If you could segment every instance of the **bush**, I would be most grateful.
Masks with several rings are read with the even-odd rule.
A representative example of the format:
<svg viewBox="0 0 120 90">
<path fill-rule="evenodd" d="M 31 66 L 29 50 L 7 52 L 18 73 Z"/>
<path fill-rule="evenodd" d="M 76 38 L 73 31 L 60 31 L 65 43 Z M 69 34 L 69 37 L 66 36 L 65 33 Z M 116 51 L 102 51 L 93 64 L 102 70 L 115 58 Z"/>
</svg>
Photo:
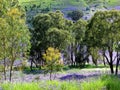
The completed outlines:
<svg viewBox="0 0 120 90">
<path fill-rule="evenodd" d="M 43 68 L 45 69 L 45 71 L 50 73 L 50 81 L 52 76 L 53 71 L 57 71 L 61 69 L 63 65 L 63 64 L 60 59 L 61 59 L 61 55 L 58 49 L 55 49 L 51 47 L 49 47 L 46 51 L 45 55 L 44 53 L 43 55 L 44 61 L 45 59 L 45 64 Z"/>
<path fill-rule="evenodd" d="M 83 12 L 78 10 L 74 10 L 74 11 L 68 13 L 67 16 L 71 18 L 73 21 L 77 21 L 78 20 L 82 17 L 83 17 Z"/>
</svg>

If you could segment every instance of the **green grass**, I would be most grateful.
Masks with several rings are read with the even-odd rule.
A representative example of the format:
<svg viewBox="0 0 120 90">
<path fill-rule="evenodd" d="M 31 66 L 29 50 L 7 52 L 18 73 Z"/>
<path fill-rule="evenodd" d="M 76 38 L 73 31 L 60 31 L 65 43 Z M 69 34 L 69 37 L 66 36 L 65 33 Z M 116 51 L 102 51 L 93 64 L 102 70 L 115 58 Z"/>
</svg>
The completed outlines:
<svg viewBox="0 0 120 90">
<path fill-rule="evenodd" d="M 88 82 L 84 82 L 80 85 L 82 86 L 82 90 L 102 90 L 105 86 L 104 87 L 104 82 L 101 81 L 101 79 L 99 79 L 96 81 Z"/>
<path fill-rule="evenodd" d="M 107 75 L 103 76 L 97 80 L 96 81 L 88 82 L 83 82 L 82 84 L 83 88 L 81 89 L 86 90 L 120 90 L 120 84 L 119 86 L 120 82 L 120 79 L 117 77 L 112 75 L 110 76 Z"/>
<path fill-rule="evenodd" d="M 2 84 L 2 86 L 3 90 L 39 90 L 39 86 L 38 83 L 6 83 Z"/>
<path fill-rule="evenodd" d="M 2 86 L 3 90 L 78 90 L 79 86 L 79 85 L 74 82 L 66 82 L 52 81 L 48 81 L 46 82 L 42 82 L 38 83 L 34 82 L 30 83 L 6 83 L 2 84 Z"/>
<path fill-rule="evenodd" d="M 105 75 L 106 76 L 101 76 L 103 77 L 96 79 L 98 80 L 92 79 L 94 80 L 85 81 L 81 83 L 76 81 L 69 82 L 65 81 L 43 81 L 39 82 L 25 83 L 26 82 L 18 83 L 2 83 L 0 86 L 3 90 L 119 90 L 120 88 L 120 80 L 119 78 L 115 76 L 111 76 Z"/>
</svg>

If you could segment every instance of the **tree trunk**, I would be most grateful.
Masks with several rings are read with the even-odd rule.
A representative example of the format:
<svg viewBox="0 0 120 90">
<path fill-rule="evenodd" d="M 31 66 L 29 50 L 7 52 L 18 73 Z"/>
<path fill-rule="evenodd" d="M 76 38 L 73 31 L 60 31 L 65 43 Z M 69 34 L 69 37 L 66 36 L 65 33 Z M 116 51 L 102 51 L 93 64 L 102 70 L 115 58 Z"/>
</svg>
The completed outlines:
<svg viewBox="0 0 120 90">
<path fill-rule="evenodd" d="M 120 59 L 117 51 L 117 57 L 116 68 L 115 75 L 119 74 L 118 73 L 118 68 Z"/>
<path fill-rule="evenodd" d="M 103 63 L 105 67 L 106 65 L 106 64 L 104 56 L 103 57 Z"/>
<path fill-rule="evenodd" d="M 6 54 L 6 45 L 5 38 L 3 38 L 3 41 L 4 45 L 3 43 L 4 47 L 4 78 L 6 81 L 6 56 L 5 58 Z"/>
<path fill-rule="evenodd" d="M 109 54 L 110 59 L 108 59 L 108 58 L 105 54 L 105 52 L 103 55 L 106 59 L 108 63 L 110 68 L 111 74 L 114 74 L 113 64 L 112 55 L 113 52 L 109 50 L 111 49 L 108 48 Z"/>
<path fill-rule="evenodd" d="M 113 63 L 111 63 L 110 66 L 111 74 L 114 74 Z"/>
<path fill-rule="evenodd" d="M 52 79 L 52 67 L 51 65 L 50 76 L 50 82 Z"/>
<path fill-rule="evenodd" d="M 4 56 L 4 78 L 6 81 L 6 61 Z"/>
<path fill-rule="evenodd" d="M 109 51 L 110 61 L 109 65 L 110 65 L 111 74 L 114 74 L 113 61 L 113 57 L 112 59 L 113 55 L 113 49 L 112 51 L 109 47 Z"/>
<path fill-rule="evenodd" d="M 52 76 L 52 72 L 50 70 L 50 81 L 53 79 L 51 78 Z"/>
<path fill-rule="evenodd" d="M 105 57 L 105 52 L 103 49 L 103 56 L 102 54 L 103 59 L 103 63 L 105 67 L 106 65 L 105 58 L 107 59 L 109 59 Z M 109 61 L 108 62 L 109 64 Z"/>
<path fill-rule="evenodd" d="M 92 60 L 96 67 L 97 67 L 97 59 L 96 61 L 92 55 Z"/>
<path fill-rule="evenodd" d="M 12 77 L 12 70 L 14 61 L 15 60 L 11 61 L 10 70 L 10 75 L 9 80 L 11 83 Z"/>
<path fill-rule="evenodd" d="M 32 72 L 33 68 L 32 70 L 33 65 L 33 61 L 32 63 L 33 59 L 31 59 L 31 63 L 30 68 Z"/>
<path fill-rule="evenodd" d="M 74 65 L 73 56 L 73 45 L 71 43 L 71 60 L 72 64 L 70 65 Z"/>
<path fill-rule="evenodd" d="M 119 60 L 117 60 L 116 67 L 115 75 L 119 74 L 118 73 L 118 70 Z"/>
</svg>

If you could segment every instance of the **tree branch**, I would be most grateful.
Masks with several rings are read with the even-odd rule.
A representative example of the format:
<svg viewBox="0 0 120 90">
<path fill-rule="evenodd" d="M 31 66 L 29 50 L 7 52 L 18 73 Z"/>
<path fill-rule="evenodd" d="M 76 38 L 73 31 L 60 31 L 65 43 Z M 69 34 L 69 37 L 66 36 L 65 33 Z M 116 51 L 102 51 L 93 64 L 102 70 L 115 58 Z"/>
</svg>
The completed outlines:
<svg viewBox="0 0 120 90">
<path fill-rule="evenodd" d="M 109 65 L 110 63 L 110 62 L 108 58 L 104 53 L 103 55 L 106 59 L 108 63 Z"/>
</svg>

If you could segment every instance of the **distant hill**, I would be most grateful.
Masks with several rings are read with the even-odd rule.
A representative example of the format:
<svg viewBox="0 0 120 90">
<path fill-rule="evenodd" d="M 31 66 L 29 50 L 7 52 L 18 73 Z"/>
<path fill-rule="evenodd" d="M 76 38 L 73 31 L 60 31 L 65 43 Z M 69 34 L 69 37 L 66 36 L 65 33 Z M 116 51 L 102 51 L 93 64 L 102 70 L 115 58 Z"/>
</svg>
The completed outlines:
<svg viewBox="0 0 120 90">
<path fill-rule="evenodd" d="M 42 12 L 43 13 L 44 13 L 51 11 L 60 10 L 63 12 L 61 13 L 65 13 L 64 14 L 67 19 L 66 15 L 67 17 L 67 13 L 73 10 L 80 10 L 84 12 L 84 17 L 82 18 L 87 20 L 91 18 L 91 16 L 93 16 L 95 12 L 101 10 L 105 10 L 112 9 L 112 8 L 120 10 L 120 0 L 19 0 L 19 4 L 24 8 L 25 8 L 26 12 L 27 23 L 30 28 L 32 27 L 31 22 L 31 21 L 34 15 L 35 16 L 37 14 Z"/>
</svg>

